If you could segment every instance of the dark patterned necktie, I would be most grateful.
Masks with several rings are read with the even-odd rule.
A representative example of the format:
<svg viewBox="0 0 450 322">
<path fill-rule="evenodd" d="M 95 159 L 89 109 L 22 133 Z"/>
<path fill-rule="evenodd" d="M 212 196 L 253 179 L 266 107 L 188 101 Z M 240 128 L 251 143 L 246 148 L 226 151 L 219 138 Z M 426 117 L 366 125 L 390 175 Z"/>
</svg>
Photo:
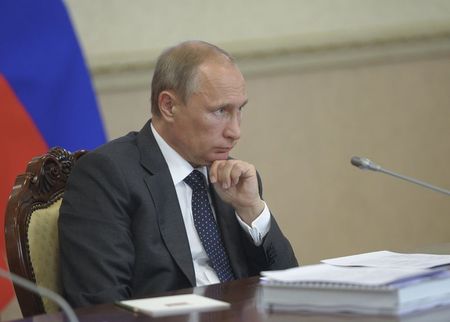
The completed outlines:
<svg viewBox="0 0 450 322">
<path fill-rule="evenodd" d="M 204 248 L 209 258 L 212 267 L 215 271 L 221 282 L 233 280 L 234 276 L 230 265 L 229 260 L 222 242 L 217 224 L 212 212 L 208 197 L 205 179 L 204 175 L 199 170 L 194 170 L 183 180 L 192 188 L 192 210 L 194 222 L 194 225 Z"/>
</svg>

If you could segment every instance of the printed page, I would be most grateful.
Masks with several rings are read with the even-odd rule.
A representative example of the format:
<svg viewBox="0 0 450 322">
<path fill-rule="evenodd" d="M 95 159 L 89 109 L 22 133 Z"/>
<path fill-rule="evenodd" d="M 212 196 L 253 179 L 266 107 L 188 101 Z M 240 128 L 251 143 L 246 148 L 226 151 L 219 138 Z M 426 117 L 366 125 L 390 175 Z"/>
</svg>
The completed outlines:
<svg viewBox="0 0 450 322">
<path fill-rule="evenodd" d="M 313 283 L 344 283 L 353 285 L 370 286 L 381 286 L 396 282 L 405 282 L 414 279 L 420 279 L 424 277 L 434 275 L 438 272 L 427 269 L 382 268 L 374 267 L 352 267 L 336 266 L 324 264 L 303 266 L 285 270 L 275 271 L 266 271 L 261 273 L 266 281 L 289 283 L 304 283 L 308 282 Z"/>
<path fill-rule="evenodd" d="M 321 262 L 323 263 L 340 266 L 356 266 L 379 267 L 410 268 L 420 268 L 418 269 L 431 268 L 450 264 L 450 255 L 419 254 L 409 254 L 397 253 L 389 251 L 379 251 L 374 252 L 323 260 Z"/>
</svg>

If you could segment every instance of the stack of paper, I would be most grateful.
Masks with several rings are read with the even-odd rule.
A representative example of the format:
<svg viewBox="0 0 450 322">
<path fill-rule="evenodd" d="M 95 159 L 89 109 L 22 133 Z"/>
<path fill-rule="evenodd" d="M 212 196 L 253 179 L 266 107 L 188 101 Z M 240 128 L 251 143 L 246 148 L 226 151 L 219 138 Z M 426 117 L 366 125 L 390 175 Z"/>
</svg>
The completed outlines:
<svg viewBox="0 0 450 322">
<path fill-rule="evenodd" d="M 443 269 L 430 269 L 430 267 L 442 266 L 450 263 L 450 255 L 401 254 L 384 251 L 357 255 L 343 258 L 324 260 L 323 264 L 300 267 L 286 270 L 262 272 L 262 305 L 267 309 L 292 311 L 301 310 L 328 312 L 353 312 L 369 314 L 398 315 L 442 305 L 450 304 L 450 271 Z"/>
<path fill-rule="evenodd" d="M 356 266 L 379 267 L 385 267 L 390 268 L 394 267 L 401 268 L 435 268 L 450 265 L 450 255 L 422 254 L 406 254 L 387 251 L 379 251 L 374 252 L 323 260 L 321 262 L 333 265 L 342 266 Z"/>
</svg>

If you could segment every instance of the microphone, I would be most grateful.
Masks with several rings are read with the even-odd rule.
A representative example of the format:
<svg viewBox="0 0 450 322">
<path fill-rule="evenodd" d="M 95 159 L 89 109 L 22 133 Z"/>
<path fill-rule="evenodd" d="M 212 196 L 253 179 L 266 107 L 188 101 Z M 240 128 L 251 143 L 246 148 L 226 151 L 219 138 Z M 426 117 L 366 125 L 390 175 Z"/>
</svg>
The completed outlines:
<svg viewBox="0 0 450 322">
<path fill-rule="evenodd" d="M 14 283 L 28 290 L 41 296 L 46 297 L 51 300 L 58 304 L 58 305 L 66 315 L 70 322 L 79 322 L 79 321 L 73 310 L 64 298 L 63 298 L 58 294 L 46 288 L 42 287 L 36 285 L 30 281 L 24 278 L 7 271 L 0 267 L 0 277 L 2 277 L 10 280 Z"/>
<path fill-rule="evenodd" d="M 355 156 L 351 158 L 351 164 L 363 170 L 369 170 L 379 172 L 390 175 L 395 177 L 427 188 L 444 194 L 450 196 L 450 191 L 442 188 L 437 187 L 425 182 L 409 177 L 405 176 L 383 168 L 379 165 L 373 162 L 367 158 L 364 158 Z"/>
</svg>

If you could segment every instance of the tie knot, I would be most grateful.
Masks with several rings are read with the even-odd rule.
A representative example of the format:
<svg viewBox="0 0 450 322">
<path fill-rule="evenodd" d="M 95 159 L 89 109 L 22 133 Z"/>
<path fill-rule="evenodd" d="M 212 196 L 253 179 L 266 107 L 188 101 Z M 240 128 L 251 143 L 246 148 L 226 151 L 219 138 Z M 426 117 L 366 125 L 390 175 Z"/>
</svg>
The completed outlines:
<svg viewBox="0 0 450 322">
<path fill-rule="evenodd" d="M 206 184 L 204 175 L 199 171 L 197 170 L 193 170 L 184 180 L 184 182 L 188 184 L 194 192 L 195 191 L 202 190 L 206 190 Z"/>
</svg>

